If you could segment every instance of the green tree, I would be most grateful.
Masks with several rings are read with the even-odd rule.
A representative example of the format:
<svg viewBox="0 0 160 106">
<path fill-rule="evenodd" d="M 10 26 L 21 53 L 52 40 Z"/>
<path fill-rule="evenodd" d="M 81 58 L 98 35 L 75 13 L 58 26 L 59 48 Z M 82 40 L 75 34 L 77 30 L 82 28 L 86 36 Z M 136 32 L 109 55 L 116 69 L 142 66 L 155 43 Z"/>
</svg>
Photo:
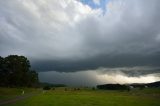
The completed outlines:
<svg viewBox="0 0 160 106">
<path fill-rule="evenodd" d="M 37 86 L 37 85 L 39 81 L 38 77 L 38 73 L 36 71 L 32 70 L 28 73 L 29 81 L 28 79 L 28 84 L 26 85 L 31 86 Z"/>
<path fill-rule="evenodd" d="M 0 77 L 1 77 L 0 79 L 1 83 L 0 81 L 0 86 L 13 86 L 11 87 L 16 86 L 32 86 L 37 83 L 38 83 L 38 74 L 34 71 L 30 70 L 31 66 L 29 61 L 26 57 L 22 56 L 14 55 L 10 55 L 4 58 L 0 57 Z"/>
<path fill-rule="evenodd" d="M 5 85 L 5 78 L 6 74 L 5 76 L 4 65 L 4 58 L 0 56 L 0 86 L 1 86 Z"/>
</svg>

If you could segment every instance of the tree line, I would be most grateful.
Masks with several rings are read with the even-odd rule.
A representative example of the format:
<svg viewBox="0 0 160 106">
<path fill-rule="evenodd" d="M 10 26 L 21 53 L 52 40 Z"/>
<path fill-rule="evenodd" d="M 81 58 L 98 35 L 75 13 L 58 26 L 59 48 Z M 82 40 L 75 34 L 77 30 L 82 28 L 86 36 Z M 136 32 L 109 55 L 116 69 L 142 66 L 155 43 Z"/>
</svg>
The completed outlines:
<svg viewBox="0 0 160 106">
<path fill-rule="evenodd" d="M 12 55 L 10 55 L 6 57 L 1 57 L 0 55 L 0 86 L 11 87 L 33 87 L 37 86 L 39 81 L 38 78 L 38 73 L 34 70 L 31 69 L 31 66 L 29 60 L 24 56 Z"/>
<path fill-rule="evenodd" d="M 99 89 L 108 90 L 129 90 L 129 86 L 125 85 L 117 84 L 105 84 L 103 85 L 97 85 L 98 90 Z"/>
<path fill-rule="evenodd" d="M 158 82 L 146 83 L 138 83 L 124 84 L 109 84 L 97 85 L 98 90 L 99 89 L 108 90 L 128 90 L 129 92 L 130 89 L 137 88 L 141 89 L 146 88 L 160 88 L 160 81 L 156 81 Z"/>
</svg>

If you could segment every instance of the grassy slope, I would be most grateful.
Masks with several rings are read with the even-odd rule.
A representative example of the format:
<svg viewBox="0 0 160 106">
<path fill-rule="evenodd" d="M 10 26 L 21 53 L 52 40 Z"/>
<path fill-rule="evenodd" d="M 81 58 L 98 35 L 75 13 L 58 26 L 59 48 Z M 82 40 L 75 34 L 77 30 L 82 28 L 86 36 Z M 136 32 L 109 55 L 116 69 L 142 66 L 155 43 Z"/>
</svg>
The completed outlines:
<svg viewBox="0 0 160 106">
<path fill-rule="evenodd" d="M 6 106 L 160 106 L 160 89 L 151 89 L 139 90 L 135 90 L 130 92 L 124 91 L 126 92 L 116 91 L 102 91 L 98 90 L 94 91 L 90 90 L 85 90 L 75 91 L 71 90 L 65 91 L 61 89 L 62 90 L 56 90 L 52 91 L 52 90 L 45 93 L 40 92 L 42 93 L 40 95 L 31 97 L 27 99 L 20 101 L 14 104 L 8 105 Z"/>
</svg>

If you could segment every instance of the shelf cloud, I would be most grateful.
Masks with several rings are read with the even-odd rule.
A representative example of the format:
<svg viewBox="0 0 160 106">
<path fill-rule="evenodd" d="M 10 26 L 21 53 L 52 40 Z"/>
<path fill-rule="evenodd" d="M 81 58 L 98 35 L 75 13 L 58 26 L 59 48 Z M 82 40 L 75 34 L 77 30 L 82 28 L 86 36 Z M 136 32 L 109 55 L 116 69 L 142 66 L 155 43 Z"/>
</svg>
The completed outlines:
<svg viewBox="0 0 160 106">
<path fill-rule="evenodd" d="M 109 0 L 105 5 L 105 10 L 101 8 L 94 8 L 93 7 L 81 2 L 81 0 L 0 0 L 0 56 L 6 56 L 12 54 L 24 55 L 28 57 L 34 69 L 40 72 L 52 71 L 63 72 L 77 72 L 87 70 L 97 70 L 101 69 L 101 73 L 110 72 L 118 72 L 115 70 L 119 70 L 129 76 L 135 76 L 159 73 L 160 59 L 160 0 Z M 98 0 L 94 0 L 92 1 L 98 5 L 102 2 Z"/>
</svg>

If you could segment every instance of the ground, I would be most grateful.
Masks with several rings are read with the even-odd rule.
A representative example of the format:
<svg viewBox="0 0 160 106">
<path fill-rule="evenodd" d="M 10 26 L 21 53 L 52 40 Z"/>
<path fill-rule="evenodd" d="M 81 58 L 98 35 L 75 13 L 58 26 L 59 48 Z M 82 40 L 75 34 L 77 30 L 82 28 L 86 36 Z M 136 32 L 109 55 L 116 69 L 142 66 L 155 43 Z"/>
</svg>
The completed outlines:
<svg viewBox="0 0 160 106">
<path fill-rule="evenodd" d="M 93 90 L 89 88 L 82 88 L 79 90 L 75 90 L 72 88 L 66 88 L 68 89 L 62 88 L 56 88 L 55 90 L 51 90 L 43 92 L 41 89 L 31 89 L 27 88 L 23 89 L 23 90 L 27 90 L 26 91 L 24 95 L 21 94 L 22 91 L 22 89 L 21 89 L 13 88 L 6 88 L 8 89 L 1 88 L 0 91 L 0 101 L 10 100 L 11 98 L 15 98 L 20 95 L 22 96 L 29 94 L 34 94 L 32 93 L 36 94 L 16 101 L 11 103 L 7 103 L 7 104 L 3 106 L 136 106 L 160 106 L 160 89 L 155 88 L 149 89 L 151 88 L 146 88 L 142 90 L 136 89 L 129 91 L 117 91 L 99 90 Z M 4 95 L 5 93 L 4 91 L 11 91 L 5 94 L 7 94 L 8 95 Z"/>
</svg>

